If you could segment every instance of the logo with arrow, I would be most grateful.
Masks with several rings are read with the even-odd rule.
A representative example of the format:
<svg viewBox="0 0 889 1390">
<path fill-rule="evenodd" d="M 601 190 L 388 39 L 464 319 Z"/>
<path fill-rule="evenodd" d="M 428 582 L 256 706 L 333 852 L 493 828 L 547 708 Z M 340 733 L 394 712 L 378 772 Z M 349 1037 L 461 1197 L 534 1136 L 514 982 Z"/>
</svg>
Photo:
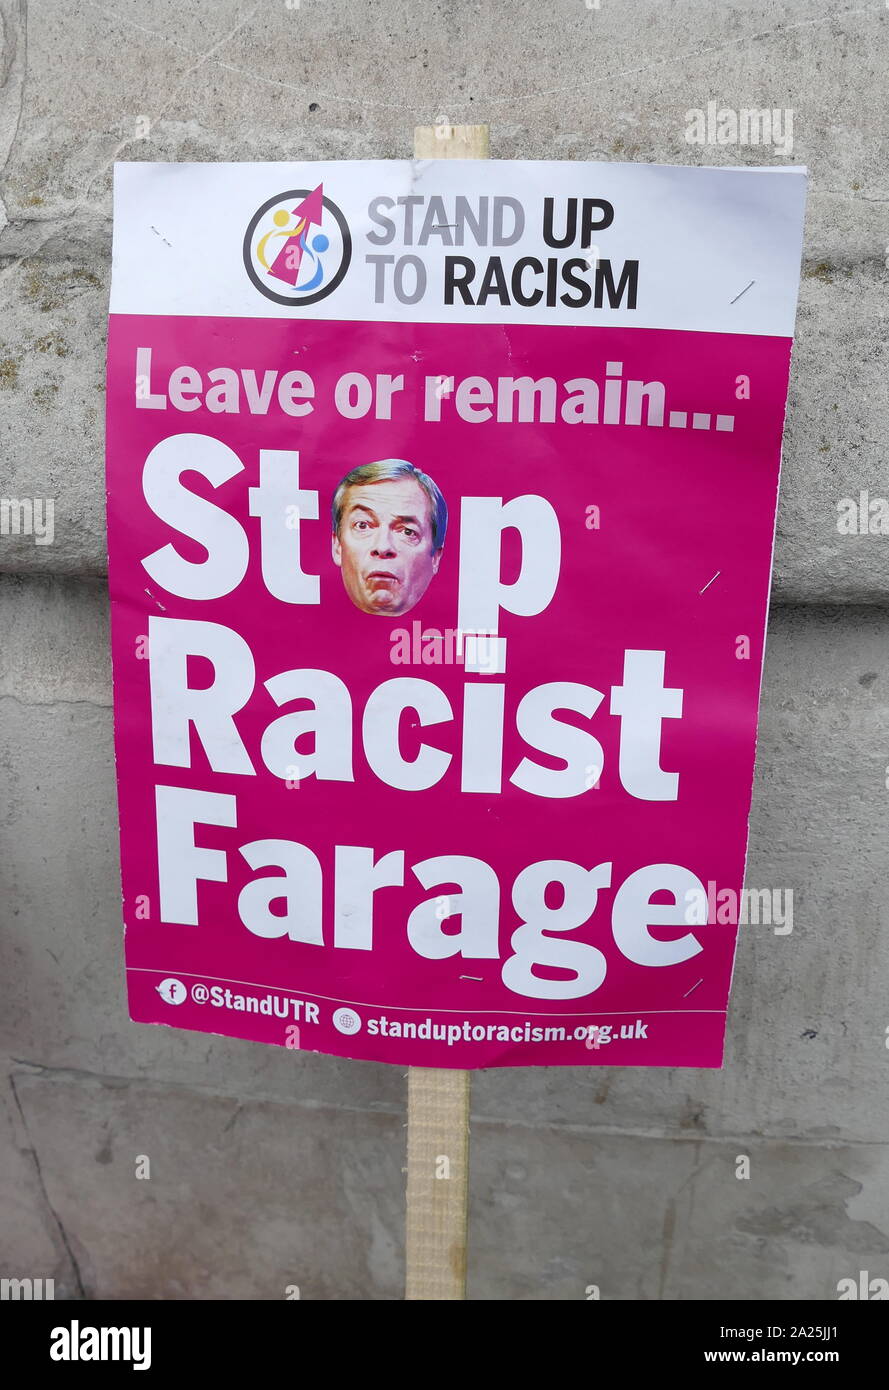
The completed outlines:
<svg viewBox="0 0 889 1390">
<path fill-rule="evenodd" d="M 280 305 L 300 307 L 314 303 L 330 294 L 341 282 L 347 272 L 352 252 L 351 236 L 344 214 L 323 192 L 323 183 L 314 188 L 289 190 L 269 200 L 253 216 L 245 234 L 243 251 L 246 270 L 253 284 L 265 297 Z"/>
</svg>

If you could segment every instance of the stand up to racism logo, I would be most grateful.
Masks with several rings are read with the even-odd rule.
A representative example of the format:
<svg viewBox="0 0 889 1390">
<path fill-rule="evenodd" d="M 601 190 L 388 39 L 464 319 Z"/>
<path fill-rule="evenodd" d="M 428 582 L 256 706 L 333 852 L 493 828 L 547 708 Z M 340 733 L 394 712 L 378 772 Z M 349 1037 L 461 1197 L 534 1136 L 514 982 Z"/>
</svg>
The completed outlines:
<svg viewBox="0 0 889 1390">
<path fill-rule="evenodd" d="M 352 252 L 351 236 L 344 214 L 323 192 L 323 183 L 314 188 L 290 190 L 275 196 L 260 207 L 249 222 L 244 241 L 244 263 L 252 283 L 263 295 L 277 304 L 300 307 L 314 303 L 330 294 L 341 282 L 349 266 Z"/>
</svg>

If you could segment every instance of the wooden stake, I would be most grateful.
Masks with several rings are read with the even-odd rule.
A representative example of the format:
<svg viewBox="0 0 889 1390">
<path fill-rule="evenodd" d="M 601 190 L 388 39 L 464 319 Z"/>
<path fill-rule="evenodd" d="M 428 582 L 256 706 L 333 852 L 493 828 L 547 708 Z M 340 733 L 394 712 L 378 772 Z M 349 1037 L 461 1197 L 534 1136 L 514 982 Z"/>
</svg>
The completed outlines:
<svg viewBox="0 0 889 1390">
<path fill-rule="evenodd" d="M 470 1072 L 463 1070 L 444 1070 L 414 1067 L 408 1070 L 408 1146 L 406 1272 L 406 1300 L 460 1300 L 465 1298 L 467 1243 Z"/>
<path fill-rule="evenodd" d="M 408 1072 L 406 1272 L 406 1300 L 465 1300 L 468 1212 L 470 1079 L 469 1071 L 412 1067 Z M 438 125 L 414 128 L 414 158 L 489 158 L 489 133 L 487 125 L 453 125 L 443 122 Z"/>
<path fill-rule="evenodd" d="M 445 121 L 434 126 L 416 126 L 414 133 L 414 159 L 424 159 L 444 158 L 448 159 L 463 158 L 485 159 L 489 157 L 489 129 L 487 125 L 451 125 Z"/>
</svg>

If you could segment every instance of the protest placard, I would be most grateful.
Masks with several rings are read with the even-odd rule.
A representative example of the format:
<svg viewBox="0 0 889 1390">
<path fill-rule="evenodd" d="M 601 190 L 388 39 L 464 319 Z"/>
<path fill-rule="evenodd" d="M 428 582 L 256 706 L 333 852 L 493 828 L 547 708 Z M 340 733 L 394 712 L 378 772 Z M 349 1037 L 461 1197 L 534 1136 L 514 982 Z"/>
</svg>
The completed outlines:
<svg viewBox="0 0 889 1390">
<path fill-rule="evenodd" d="M 738 921 L 717 921 L 713 894 L 742 890 L 783 424 L 799 271 L 805 184 L 804 171 L 466 160 L 116 166 L 113 280 L 108 353 L 108 518 L 115 712 L 128 993 L 132 1018 L 343 1056 L 430 1067 L 579 1064 L 720 1066 Z"/>
</svg>

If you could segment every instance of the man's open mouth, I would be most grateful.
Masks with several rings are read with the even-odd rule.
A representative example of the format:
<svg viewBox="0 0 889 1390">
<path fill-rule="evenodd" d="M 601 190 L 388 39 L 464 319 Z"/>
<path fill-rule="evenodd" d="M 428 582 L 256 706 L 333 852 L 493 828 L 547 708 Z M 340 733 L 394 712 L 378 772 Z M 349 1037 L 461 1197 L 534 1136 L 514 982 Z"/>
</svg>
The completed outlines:
<svg viewBox="0 0 889 1390">
<path fill-rule="evenodd" d="M 400 583 L 398 576 L 389 571 L 371 571 L 367 577 L 368 581 L 377 580 L 395 583 Z"/>
</svg>

